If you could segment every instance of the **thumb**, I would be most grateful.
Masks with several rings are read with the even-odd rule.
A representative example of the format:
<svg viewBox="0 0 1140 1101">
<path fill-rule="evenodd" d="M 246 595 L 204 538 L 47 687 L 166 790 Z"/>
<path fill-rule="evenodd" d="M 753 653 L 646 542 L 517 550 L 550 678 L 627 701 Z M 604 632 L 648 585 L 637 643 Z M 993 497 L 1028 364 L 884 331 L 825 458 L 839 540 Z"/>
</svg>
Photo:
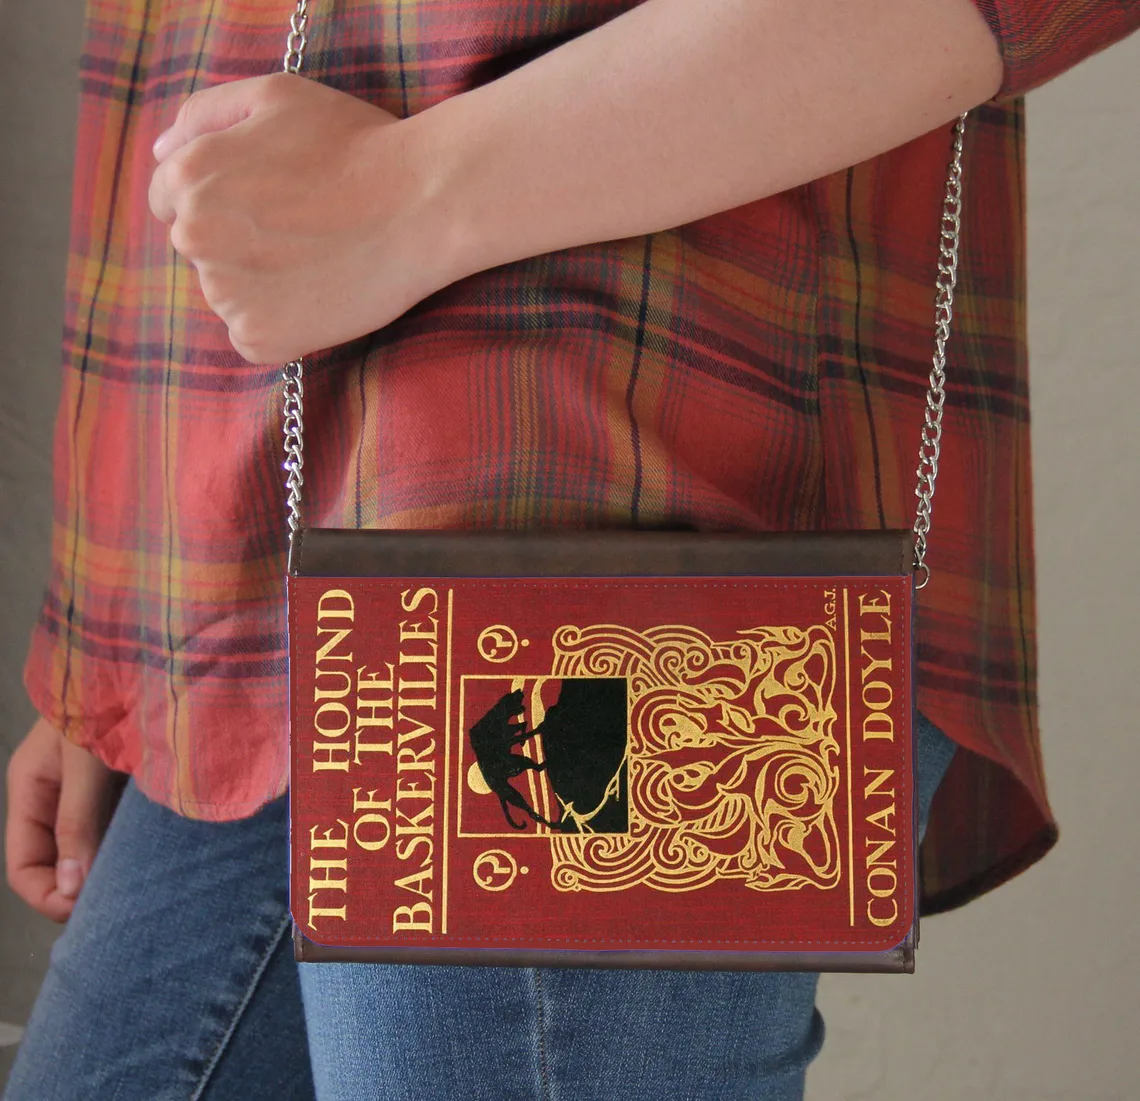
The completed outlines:
<svg viewBox="0 0 1140 1101">
<path fill-rule="evenodd" d="M 114 784 L 114 774 L 93 754 L 69 742 L 64 742 L 62 749 L 61 783 L 55 829 L 57 850 L 56 889 L 61 896 L 68 899 L 76 898 L 90 869 L 106 828 L 113 805 L 111 794 Z"/>
<path fill-rule="evenodd" d="M 253 111 L 257 85 L 266 79 L 259 77 L 236 80 L 195 92 L 183 102 L 174 124 L 157 138 L 152 148 L 156 160 L 161 163 L 180 148 L 196 138 L 208 133 L 225 130 L 248 118 Z"/>
</svg>

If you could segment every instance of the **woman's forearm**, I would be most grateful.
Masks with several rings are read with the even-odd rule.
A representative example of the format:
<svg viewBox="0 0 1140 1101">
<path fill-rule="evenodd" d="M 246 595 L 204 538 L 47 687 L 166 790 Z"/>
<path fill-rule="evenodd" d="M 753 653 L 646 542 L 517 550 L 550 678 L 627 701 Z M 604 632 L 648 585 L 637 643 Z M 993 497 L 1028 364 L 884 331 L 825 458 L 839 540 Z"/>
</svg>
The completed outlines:
<svg viewBox="0 0 1140 1101">
<path fill-rule="evenodd" d="M 156 166 L 148 197 L 153 214 L 169 226 L 171 245 L 194 266 L 206 304 L 227 324 L 234 348 L 252 362 L 280 362 L 378 330 L 431 293 L 477 271 L 565 248 L 656 232 L 754 201 L 860 162 L 919 136 L 992 96 L 1001 86 L 1002 64 L 996 40 L 972 0 L 648 0 L 497 80 L 404 119 L 326 85 L 283 74 L 228 82 L 198 91 L 182 105 L 175 123 L 155 144 Z"/>
<path fill-rule="evenodd" d="M 756 200 L 866 160 L 943 124 L 997 93 L 1003 69 L 997 43 L 972 0 L 646 0 L 642 4 L 491 83 L 443 102 L 405 121 L 412 156 L 420 156 L 429 217 L 440 219 L 454 260 L 456 278 L 514 260 L 573 246 L 660 231 Z"/>
</svg>

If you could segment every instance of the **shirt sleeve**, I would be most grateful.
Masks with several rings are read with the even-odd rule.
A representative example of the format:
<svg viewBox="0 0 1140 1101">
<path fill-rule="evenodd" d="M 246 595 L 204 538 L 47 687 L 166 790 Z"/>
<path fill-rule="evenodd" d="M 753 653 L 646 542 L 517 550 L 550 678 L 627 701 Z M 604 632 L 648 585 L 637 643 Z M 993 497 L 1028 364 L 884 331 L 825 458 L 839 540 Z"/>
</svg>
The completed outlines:
<svg viewBox="0 0 1140 1101">
<path fill-rule="evenodd" d="M 974 0 L 998 41 L 1004 67 L 1003 83 L 993 100 L 1007 101 L 1034 89 L 1066 71 L 1084 59 L 1122 39 L 1140 27 L 1140 0 Z"/>
</svg>

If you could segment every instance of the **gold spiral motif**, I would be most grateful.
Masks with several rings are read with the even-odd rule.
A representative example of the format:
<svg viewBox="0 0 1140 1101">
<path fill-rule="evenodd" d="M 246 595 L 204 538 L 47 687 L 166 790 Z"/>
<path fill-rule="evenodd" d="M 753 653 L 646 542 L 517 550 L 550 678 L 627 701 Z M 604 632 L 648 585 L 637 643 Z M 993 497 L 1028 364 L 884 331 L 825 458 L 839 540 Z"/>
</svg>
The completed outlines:
<svg viewBox="0 0 1140 1101">
<path fill-rule="evenodd" d="M 629 833 L 552 837 L 552 883 L 563 891 L 617 891 L 640 885 L 671 892 L 699 889 L 719 880 L 736 880 L 753 890 L 829 889 L 841 882 L 841 855 L 834 809 L 840 786 L 839 744 L 834 734 L 836 665 L 834 637 L 826 627 L 755 627 L 723 642 L 690 627 L 673 625 L 637 632 L 615 624 L 561 628 L 554 634 L 553 676 L 623 676 L 629 680 Z"/>
</svg>

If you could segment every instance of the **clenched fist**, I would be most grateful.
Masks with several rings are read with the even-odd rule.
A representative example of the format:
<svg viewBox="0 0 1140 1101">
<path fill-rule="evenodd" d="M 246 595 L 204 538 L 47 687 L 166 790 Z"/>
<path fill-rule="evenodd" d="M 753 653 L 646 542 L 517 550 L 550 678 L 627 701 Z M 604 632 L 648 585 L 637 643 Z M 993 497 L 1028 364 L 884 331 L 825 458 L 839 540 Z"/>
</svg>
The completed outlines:
<svg viewBox="0 0 1140 1101">
<path fill-rule="evenodd" d="M 110 770 L 92 754 L 66 740 L 60 732 L 40 718 L 13 753 L 8 766 L 8 811 L 6 831 L 6 865 L 8 881 L 13 891 L 39 912 L 60 923 L 69 917 L 96 854 L 127 777 Z"/>
<path fill-rule="evenodd" d="M 153 215 L 169 225 L 172 245 L 195 268 L 208 306 L 226 323 L 234 349 L 253 363 L 278 363 L 376 331 L 464 273 L 453 269 L 447 230 L 431 177 L 432 160 L 416 126 L 364 101 L 297 76 L 284 73 L 232 82 L 195 93 L 182 105 L 175 124 L 154 143 L 157 162 L 148 197 Z"/>
</svg>

